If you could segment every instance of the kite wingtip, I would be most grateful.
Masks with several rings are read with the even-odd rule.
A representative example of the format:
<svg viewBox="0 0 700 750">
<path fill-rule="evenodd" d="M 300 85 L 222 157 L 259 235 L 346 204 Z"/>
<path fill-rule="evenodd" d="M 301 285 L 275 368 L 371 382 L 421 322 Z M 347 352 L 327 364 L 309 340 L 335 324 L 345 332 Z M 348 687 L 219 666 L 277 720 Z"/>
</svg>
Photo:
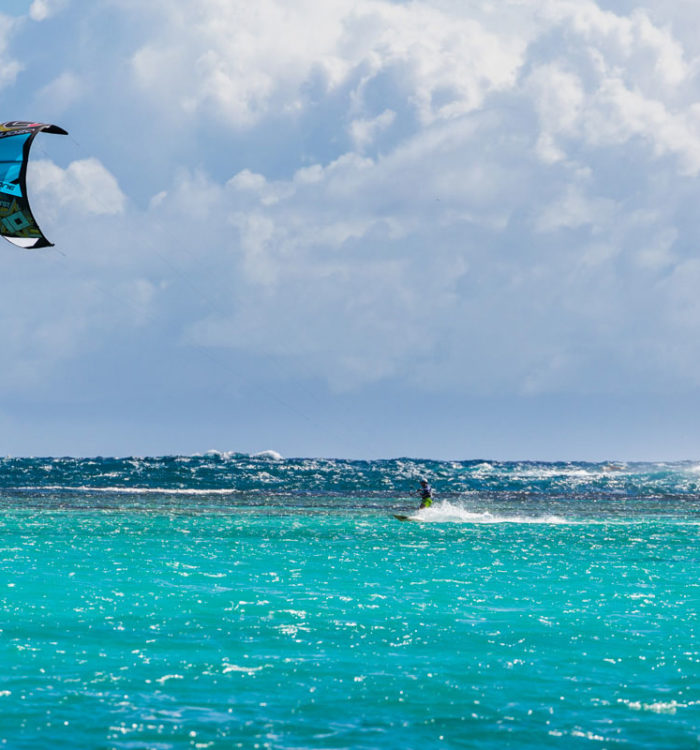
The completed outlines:
<svg viewBox="0 0 700 750">
<path fill-rule="evenodd" d="M 44 133 L 45 132 L 53 134 L 68 135 L 68 131 L 59 126 L 55 125 L 50 125 L 44 129 Z"/>
</svg>

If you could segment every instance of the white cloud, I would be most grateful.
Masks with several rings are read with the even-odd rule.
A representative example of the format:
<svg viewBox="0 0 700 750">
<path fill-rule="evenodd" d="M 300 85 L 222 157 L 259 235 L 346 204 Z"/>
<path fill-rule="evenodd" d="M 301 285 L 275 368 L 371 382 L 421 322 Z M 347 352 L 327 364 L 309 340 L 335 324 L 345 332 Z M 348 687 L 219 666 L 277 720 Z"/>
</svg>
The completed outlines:
<svg viewBox="0 0 700 750">
<path fill-rule="evenodd" d="M 488 93 L 512 86 L 524 56 L 525 42 L 513 34 L 498 33 L 495 21 L 491 31 L 466 15 L 447 13 L 425 2 L 404 6 L 381 0 L 337 0 L 321 4 L 300 0 L 292 4 L 275 0 L 264 0 L 254 5 L 242 1 L 202 0 L 194 11 L 183 8 L 163 15 L 160 34 L 141 48 L 133 58 L 134 73 L 144 90 L 161 102 L 167 101 L 189 115 L 215 113 L 237 127 L 249 127 L 272 112 L 294 114 L 306 106 L 308 84 L 315 79 L 322 89 L 329 92 L 349 83 L 354 89 L 353 99 L 357 104 L 370 84 L 384 74 L 405 94 L 424 122 L 459 115 L 479 107 Z"/>
<path fill-rule="evenodd" d="M 541 121 L 536 150 L 542 160 L 551 164 L 568 161 L 568 139 L 596 146 L 623 145 L 637 138 L 648 145 L 655 156 L 674 155 L 683 174 L 696 175 L 700 169 L 700 119 L 693 103 L 698 97 L 697 65 L 672 32 L 670 23 L 656 23 L 643 7 L 626 16 L 601 9 L 593 0 L 544 0 L 538 4 L 506 2 L 497 14 L 489 3 L 475 0 L 459 8 L 435 1 L 402 5 L 382 0 L 334 0 L 319 6 L 300 0 L 294 3 L 266 0 L 253 6 L 240 1 L 204 0 L 194 9 L 169 3 L 150 5 L 147 12 L 156 33 L 131 58 L 135 78 L 161 116 L 166 111 L 173 122 L 186 117 L 218 118 L 236 129 L 248 129 L 268 118 L 292 120 L 311 113 L 316 102 L 343 94 L 349 139 L 357 151 L 366 151 L 378 136 L 412 112 L 424 126 L 478 111 L 493 95 L 511 96 L 518 107 L 527 102 L 535 106 Z M 524 87 L 519 76 L 529 70 Z"/>
<path fill-rule="evenodd" d="M 218 261 L 215 286 L 224 278 L 230 281 L 229 299 L 217 294 L 217 310 L 184 325 L 185 342 L 285 358 L 301 373 L 325 378 L 334 388 L 345 389 L 382 379 L 412 380 L 426 387 L 486 392 L 506 390 L 539 393 L 565 388 L 586 391 L 604 378 L 596 368 L 617 372 L 604 387 L 613 389 L 617 378 L 628 377 L 652 351 L 648 343 L 627 350 L 617 345 L 634 339 L 660 295 L 655 282 L 681 260 L 673 249 L 678 237 L 664 213 L 635 212 L 619 202 L 596 194 L 596 180 L 577 177 L 548 205 L 540 184 L 549 165 L 529 174 L 503 170 L 483 131 L 458 137 L 449 123 L 440 135 L 434 133 L 377 160 L 348 156 L 326 166 L 309 167 L 287 181 L 268 182 L 263 176 L 246 170 L 232 178 L 223 192 L 205 180 L 199 187 L 224 224 L 235 230 Z M 498 196 L 507 215 L 533 211 L 532 228 L 512 218 L 504 224 L 486 220 Z M 471 183 L 468 171 L 475 152 L 461 150 L 473 137 L 482 145 L 482 170 Z M 655 359 L 656 377 L 676 379 L 661 360 Z M 182 195 L 193 195 L 190 181 L 181 187 Z M 408 186 L 406 191 L 396 189 L 402 178 Z M 459 186 L 440 193 L 438 185 Z M 671 317 L 658 325 L 676 326 Z M 484 154 L 495 160 L 492 169 Z"/>
<path fill-rule="evenodd" d="M 624 15 L 607 12 L 590 0 L 486 3 L 482 1 L 393 3 L 383 0 L 276 1 L 203 0 L 198 4 L 110 0 L 110 9 L 143 33 L 130 65 L 141 96 L 117 86 L 101 105 L 104 119 L 125 127 L 122 140 L 101 135 L 91 142 L 98 155 L 62 167 L 40 162 L 29 177 L 42 215 L 65 215 L 61 230 L 89 261 L 119 270 L 116 296 L 133 306 L 132 326 L 151 320 L 176 341 L 285 360 L 285 371 L 324 378 L 336 388 L 350 388 L 385 378 L 460 392 L 580 390 L 623 387 L 644 363 L 649 381 L 692 380 L 700 360 L 684 342 L 695 313 L 689 295 L 697 270 L 688 265 L 697 234 L 692 217 L 697 188 L 691 178 L 700 173 L 700 109 L 697 105 L 697 48 L 679 40 L 670 5 Z M 68 71 L 54 70 L 44 84 L 54 103 L 87 107 L 82 81 Z M 92 59 L 91 80 L 108 79 L 127 46 L 117 46 Z M 650 343 L 657 334 L 676 346 L 684 369 L 672 372 Z M 119 182 L 102 164 L 115 164 Z M 89 255 L 102 242 L 112 250 Z M 72 71 L 91 68 L 71 60 Z"/>
<path fill-rule="evenodd" d="M 95 157 L 73 161 L 64 169 L 47 160 L 30 161 L 28 172 L 28 180 L 39 201 L 56 209 L 67 209 L 78 214 L 86 213 L 90 214 L 107 215 L 119 214 L 124 211 L 126 199 L 113 175 Z"/>
<path fill-rule="evenodd" d="M 572 31 L 580 36 L 582 40 L 590 46 L 590 54 L 597 50 L 601 55 L 596 59 L 608 69 L 627 70 L 640 82 L 647 86 L 660 87 L 674 87 L 682 83 L 688 74 L 688 66 L 684 58 L 683 48 L 673 37 L 669 29 L 656 27 L 643 7 L 638 8 L 628 16 L 618 15 L 609 11 L 603 11 L 592 0 L 576 1 L 569 0 L 552 4 L 553 16 L 569 22 Z"/>
<path fill-rule="evenodd" d="M 636 256 L 636 260 L 640 267 L 652 270 L 657 270 L 672 267 L 678 260 L 677 255 L 673 252 L 673 248 L 679 237 L 679 231 L 675 228 L 670 228 L 660 228 L 649 238 L 648 242 L 641 246 Z"/>
<path fill-rule="evenodd" d="M 24 66 L 17 60 L 12 58 L 8 52 L 8 41 L 19 25 L 16 20 L 4 14 L 0 13 L 0 89 L 12 84 Z"/>
<path fill-rule="evenodd" d="M 353 120 L 350 126 L 350 134 L 357 150 L 361 152 L 373 143 L 378 134 L 390 127 L 396 118 L 396 113 L 389 109 L 387 109 L 375 118 L 362 118 Z"/>
<path fill-rule="evenodd" d="M 675 155 L 680 173 L 695 176 L 700 172 L 700 108 L 694 103 L 679 111 L 674 111 L 660 101 L 648 98 L 637 91 L 629 89 L 619 78 L 610 77 L 601 80 L 597 89 L 585 96 L 578 78 L 550 66 L 534 70 L 530 80 L 534 95 L 534 101 L 540 115 L 542 128 L 536 149 L 544 162 L 565 161 L 569 145 L 576 147 L 582 142 L 594 147 L 621 146 L 637 138 L 650 145 L 654 156 Z"/>
<path fill-rule="evenodd" d="M 41 101 L 43 106 L 57 113 L 61 113 L 78 102 L 81 97 L 85 94 L 86 88 L 82 79 L 74 73 L 66 70 L 41 89 L 38 96 L 38 100 Z"/>
<path fill-rule="evenodd" d="M 611 225 L 611 219 L 617 212 L 618 206 L 612 201 L 601 198 L 589 198 L 580 189 L 569 184 L 563 196 L 544 207 L 536 223 L 536 229 L 541 232 L 551 232 L 561 229 L 574 229 L 588 225 L 598 232 L 602 229 L 609 229 Z"/>
<path fill-rule="evenodd" d="M 35 21 L 42 21 L 54 15 L 64 8 L 67 4 L 68 0 L 33 0 L 29 10 L 30 18 Z"/>
<path fill-rule="evenodd" d="M 591 109 L 586 118 L 585 127 L 592 145 L 604 145 L 625 143 L 634 137 L 642 138 L 651 144 L 656 155 L 675 154 L 679 159 L 679 168 L 682 174 L 696 176 L 700 170 L 700 112 L 694 107 L 688 108 L 685 112 L 673 113 L 659 101 L 651 100 L 625 87 L 620 80 L 608 79 L 601 87 Z"/>
<path fill-rule="evenodd" d="M 529 76 L 527 82 L 527 89 L 531 95 L 542 124 L 542 132 L 538 145 L 538 152 L 548 161 L 559 161 L 562 153 L 554 146 L 557 135 L 572 136 L 578 135 L 586 97 L 581 78 L 573 72 L 562 69 L 561 64 L 553 63 L 537 66 Z M 557 152 L 549 156 L 553 148 Z"/>
<path fill-rule="evenodd" d="M 695 104 L 698 95 L 697 64 L 690 60 L 668 26 L 655 26 L 645 9 L 637 9 L 628 17 L 601 10 L 593 1 L 577 2 L 547 2 L 544 16 L 566 43 L 566 49 L 553 45 L 548 54 L 555 60 L 537 63 L 528 77 L 528 88 L 540 117 L 541 129 L 537 150 L 544 161 L 552 163 L 565 160 L 570 146 L 577 150 L 581 141 L 593 147 L 625 145 L 636 138 L 649 145 L 655 156 L 674 155 L 681 173 L 696 176 L 700 170 L 700 122 Z"/>
</svg>

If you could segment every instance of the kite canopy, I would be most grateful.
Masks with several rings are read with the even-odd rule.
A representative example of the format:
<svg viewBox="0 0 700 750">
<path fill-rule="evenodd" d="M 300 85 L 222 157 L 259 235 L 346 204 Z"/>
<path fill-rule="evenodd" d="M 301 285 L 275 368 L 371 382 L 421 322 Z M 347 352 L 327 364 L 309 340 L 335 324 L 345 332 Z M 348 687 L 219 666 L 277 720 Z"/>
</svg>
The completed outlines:
<svg viewBox="0 0 700 750">
<path fill-rule="evenodd" d="M 53 246 L 41 232 L 31 212 L 27 196 L 26 183 L 26 172 L 30 147 L 35 136 L 42 131 L 49 133 L 67 135 L 67 131 L 55 125 L 20 121 L 11 121 L 0 124 L 0 234 L 13 244 L 23 248 L 40 248 Z"/>
</svg>

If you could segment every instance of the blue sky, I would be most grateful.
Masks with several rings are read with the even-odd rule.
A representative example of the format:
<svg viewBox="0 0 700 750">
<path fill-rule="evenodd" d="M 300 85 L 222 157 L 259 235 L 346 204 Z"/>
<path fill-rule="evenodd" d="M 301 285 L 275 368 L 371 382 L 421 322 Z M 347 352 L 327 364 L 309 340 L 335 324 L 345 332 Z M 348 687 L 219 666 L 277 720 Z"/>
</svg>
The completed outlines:
<svg viewBox="0 0 700 750">
<path fill-rule="evenodd" d="M 37 253 L 1 248 L 0 349 L 0 452 L 11 455 L 192 453 L 213 449 L 253 452 L 270 448 L 286 455 L 532 459 L 683 459 L 700 454 L 700 276 L 698 190 L 700 164 L 700 8 L 695 1 L 481 0 L 402 2 L 383 0 L 197 0 L 90 0 L 7 0 L 0 15 L 0 92 L 5 120 L 27 119 L 58 123 L 71 135 L 37 137 L 28 180 L 34 213 L 56 249 Z"/>
</svg>

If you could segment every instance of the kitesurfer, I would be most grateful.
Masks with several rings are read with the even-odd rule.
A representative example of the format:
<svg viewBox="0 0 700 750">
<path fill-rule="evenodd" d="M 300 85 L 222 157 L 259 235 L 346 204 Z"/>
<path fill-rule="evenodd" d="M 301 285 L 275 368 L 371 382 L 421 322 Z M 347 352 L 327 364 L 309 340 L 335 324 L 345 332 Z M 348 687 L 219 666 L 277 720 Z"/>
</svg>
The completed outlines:
<svg viewBox="0 0 700 750">
<path fill-rule="evenodd" d="M 421 500 L 420 509 L 427 508 L 431 506 L 433 501 L 432 489 L 426 480 L 422 479 L 420 482 L 420 494 Z"/>
</svg>

